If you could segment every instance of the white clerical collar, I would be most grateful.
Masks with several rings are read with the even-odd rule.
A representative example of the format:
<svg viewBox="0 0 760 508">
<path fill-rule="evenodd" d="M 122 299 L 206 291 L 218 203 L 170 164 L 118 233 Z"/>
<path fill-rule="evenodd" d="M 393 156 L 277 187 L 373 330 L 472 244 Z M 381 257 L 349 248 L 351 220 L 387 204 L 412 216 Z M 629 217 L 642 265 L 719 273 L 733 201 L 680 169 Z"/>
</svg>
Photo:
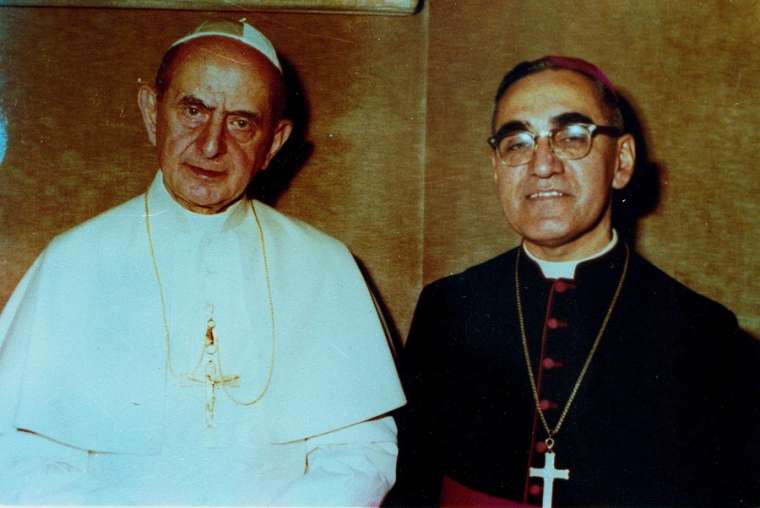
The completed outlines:
<svg viewBox="0 0 760 508">
<path fill-rule="evenodd" d="M 165 186 L 162 171 L 159 169 L 149 189 L 150 205 L 150 212 L 152 217 L 161 217 L 161 221 L 175 227 L 181 231 L 200 233 L 210 233 L 227 231 L 241 224 L 247 215 L 247 198 L 240 199 L 221 212 L 214 214 L 200 214 L 188 210 L 176 202 Z"/>
<path fill-rule="evenodd" d="M 528 250 L 527 246 L 523 242 L 522 247 L 527 256 L 538 264 L 545 278 L 556 279 L 561 278 L 570 279 L 574 279 L 576 267 L 581 263 L 600 257 L 612 250 L 618 242 L 618 236 L 616 230 L 612 229 L 612 238 L 608 244 L 601 250 L 594 254 L 577 260 L 559 261 L 550 261 L 538 258 Z"/>
</svg>

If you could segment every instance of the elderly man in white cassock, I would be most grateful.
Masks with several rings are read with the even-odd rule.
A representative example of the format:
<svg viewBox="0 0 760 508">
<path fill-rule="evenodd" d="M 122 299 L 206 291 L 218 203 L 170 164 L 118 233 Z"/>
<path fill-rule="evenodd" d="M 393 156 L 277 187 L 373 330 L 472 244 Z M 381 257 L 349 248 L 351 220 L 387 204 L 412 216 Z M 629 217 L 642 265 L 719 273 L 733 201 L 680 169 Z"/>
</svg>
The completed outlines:
<svg viewBox="0 0 760 508">
<path fill-rule="evenodd" d="M 157 147 L 160 169 L 145 193 L 55 238 L 24 277 L 0 317 L 0 503 L 74 504 L 377 505 L 395 480 L 396 428 L 387 412 L 405 403 L 388 344 L 368 290 L 349 252 L 340 242 L 243 195 L 254 173 L 264 169 L 289 136 L 292 124 L 282 117 L 284 96 L 281 68 L 273 46 L 259 31 L 243 22 L 207 22 L 174 44 L 165 56 L 153 86 L 140 87 L 138 101 L 151 143 Z"/>
</svg>

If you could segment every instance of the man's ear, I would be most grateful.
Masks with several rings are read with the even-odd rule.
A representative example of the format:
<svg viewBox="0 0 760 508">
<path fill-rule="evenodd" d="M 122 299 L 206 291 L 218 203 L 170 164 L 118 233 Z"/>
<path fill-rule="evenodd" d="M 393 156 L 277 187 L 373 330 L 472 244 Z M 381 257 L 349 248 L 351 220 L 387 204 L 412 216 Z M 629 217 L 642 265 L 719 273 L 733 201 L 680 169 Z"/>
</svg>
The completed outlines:
<svg viewBox="0 0 760 508">
<path fill-rule="evenodd" d="M 633 175 L 636 157 L 635 140 L 631 134 L 625 134 L 617 139 L 617 157 L 615 170 L 612 183 L 613 189 L 622 189 L 628 184 Z"/>
<path fill-rule="evenodd" d="M 499 164 L 500 164 L 495 153 L 492 150 L 491 155 L 491 161 L 493 172 L 493 178 L 495 183 L 498 183 L 499 176 L 498 174 Z"/>
<path fill-rule="evenodd" d="M 150 143 L 156 147 L 157 115 L 157 111 L 158 103 L 157 94 L 153 87 L 143 84 L 138 91 L 138 103 Z"/>
<path fill-rule="evenodd" d="M 293 125 L 291 121 L 286 119 L 279 120 L 274 132 L 271 145 L 261 169 L 262 170 L 266 169 L 272 159 L 285 143 L 289 137 L 293 129 Z"/>
</svg>

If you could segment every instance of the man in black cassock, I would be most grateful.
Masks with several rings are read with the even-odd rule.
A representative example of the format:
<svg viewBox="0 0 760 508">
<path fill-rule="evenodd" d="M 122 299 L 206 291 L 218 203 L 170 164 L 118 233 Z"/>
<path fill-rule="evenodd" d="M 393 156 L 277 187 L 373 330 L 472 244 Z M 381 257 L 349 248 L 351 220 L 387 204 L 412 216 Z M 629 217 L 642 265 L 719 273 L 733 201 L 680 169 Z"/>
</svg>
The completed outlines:
<svg viewBox="0 0 760 508">
<path fill-rule="evenodd" d="M 546 57 L 518 65 L 505 76 L 496 96 L 491 143 L 494 178 L 507 221 L 522 237 L 522 245 L 480 265 L 430 284 L 422 291 L 400 367 L 409 402 L 399 415 L 399 481 L 385 502 L 393 506 L 760 506 L 760 394 L 758 342 L 739 330 L 735 316 L 728 309 L 690 290 L 636 254 L 611 225 L 612 190 L 625 188 L 635 168 L 635 140 L 625 129 L 616 92 L 604 74 L 588 62 L 568 57 Z"/>
</svg>

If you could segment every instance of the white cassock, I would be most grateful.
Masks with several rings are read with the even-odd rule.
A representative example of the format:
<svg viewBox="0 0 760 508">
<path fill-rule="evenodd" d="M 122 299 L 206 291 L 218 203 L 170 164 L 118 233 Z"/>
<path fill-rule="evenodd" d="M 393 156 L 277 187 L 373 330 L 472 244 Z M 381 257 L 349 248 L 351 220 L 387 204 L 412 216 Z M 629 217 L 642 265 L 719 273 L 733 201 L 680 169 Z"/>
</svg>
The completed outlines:
<svg viewBox="0 0 760 508">
<path fill-rule="evenodd" d="M 388 344 L 368 290 L 349 252 L 337 241 L 258 202 L 254 202 L 266 248 L 266 267 L 256 220 L 249 202 L 243 199 L 218 215 L 196 215 L 179 206 L 166 191 L 160 171 L 147 193 L 156 265 L 164 295 L 163 306 L 148 239 L 142 195 L 63 234 L 51 242 L 18 286 L 0 318 L 0 503 L 302 505 L 377 505 L 395 480 L 396 430 L 391 417 L 381 415 L 405 403 Z M 216 387 L 212 417 L 206 409 L 210 386 L 202 381 L 208 319 L 213 318 L 218 360 L 223 376 L 240 376 L 237 383 Z M 265 390 L 271 368 L 271 381 L 258 403 L 247 405 Z M 271 313 L 267 276 L 271 283 Z"/>
</svg>

